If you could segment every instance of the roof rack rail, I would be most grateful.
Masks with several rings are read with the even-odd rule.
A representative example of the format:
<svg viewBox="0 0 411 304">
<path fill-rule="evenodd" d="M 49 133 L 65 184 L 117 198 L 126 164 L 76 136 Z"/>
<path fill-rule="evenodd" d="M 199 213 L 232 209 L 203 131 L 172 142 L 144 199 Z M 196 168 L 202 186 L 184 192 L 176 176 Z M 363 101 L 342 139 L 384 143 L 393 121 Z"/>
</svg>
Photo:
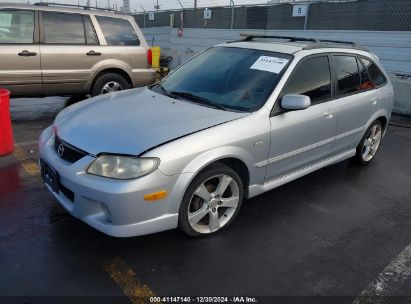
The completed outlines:
<svg viewBox="0 0 411 304">
<path fill-rule="evenodd" d="M 335 45 L 341 44 L 344 44 L 349 45 L 350 48 L 361 50 L 368 50 L 365 48 L 360 46 L 355 42 L 350 41 L 330 40 L 320 40 L 316 43 L 314 43 L 306 46 L 302 49 L 307 50 L 321 48 L 326 48 L 339 47 Z"/>
<path fill-rule="evenodd" d="M 38 2 L 33 4 L 33 5 L 40 6 L 57 6 L 73 8 L 81 8 L 85 10 L 99 10 L 111 12 L 118 14 L 123 14 L 123 13 L 117 10 L 112 9 L 108 8 L 103 8 L 88 6 L 84 6 L 73 4 L 56 3 L 52 2 Z"/>
<path fill-rule="evenodd" d="M 245 37 L 244 39 L 239 41 L 251 41 L 257 38 L 272 39 L 283 39 L 290 40 L 290 42 L 301 41 L 308 41 L 317 43 L 320 42 L 318 39 L 312 38 L 299 37 L 283 36 L 272 35 L 268 35 L 257 33 L 252 33 L 242 32 L 241 31 L 240 36 Z"/>
<path fill-rule="evenodd" d="M 344 44 L 348 45 L 352 48 L 362 50 L 368 50 L 358 45 L 356 42 L 349 41 L 321 39 L 301 37 L 287 36 L 267 35 L 259 33 L 253 33 L 241 32 L 240 35 L 245 39 L 228 42 L 230 43 L 237 42 L 251 41 L 257 38 L 270 39 L 285 39 L 290 42 L 302 41 L 313 42 L 302 49 L 306 50 L 321 48 L 329 48 L 336 47 L 335 43 L 336 44 Z"/>
</svg>

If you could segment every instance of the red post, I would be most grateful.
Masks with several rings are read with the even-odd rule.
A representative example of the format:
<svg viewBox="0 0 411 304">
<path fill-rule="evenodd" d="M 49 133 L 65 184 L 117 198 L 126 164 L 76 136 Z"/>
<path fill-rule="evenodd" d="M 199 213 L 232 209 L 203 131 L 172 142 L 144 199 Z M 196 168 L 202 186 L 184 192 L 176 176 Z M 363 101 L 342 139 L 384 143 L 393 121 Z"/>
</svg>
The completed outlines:
<svg viewBox="0 0 411 304">
<path fill-rule="evenodd" d="M 13 135 L 10 116 L 10 92 L 4 89 L 0 89 L 0 156 L 5 155 L 11 153 L 14 149 L 14 144 Z"/>
</svg>

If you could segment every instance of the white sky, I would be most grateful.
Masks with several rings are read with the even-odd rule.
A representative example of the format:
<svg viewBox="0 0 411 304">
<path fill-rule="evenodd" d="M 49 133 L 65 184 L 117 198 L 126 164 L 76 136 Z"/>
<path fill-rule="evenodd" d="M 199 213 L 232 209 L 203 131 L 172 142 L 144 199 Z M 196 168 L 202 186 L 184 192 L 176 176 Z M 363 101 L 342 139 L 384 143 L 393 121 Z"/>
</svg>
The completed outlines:
<svg viewBox="0 0 411 304">
<path fill-rule="evenodd" d="M 154 10 L 154 5 L 158 2 L 161 10 L 174 9 L 181 8 L 177 0 L 130 0 L 130 4 L 131 10 L 133 13 L 136 9 L 138 12 L 142 11 L 141 5 L 147 11 Z M 230 0 L 197 0 L 197 6 L 200 7 L 227 6 L 230 4 Z M 95 6 L 96 2 L 98 7 L 107 7 L 109 2 L 111 7 L 117 3 L 118 10 L 122 6 L 123 0 L 90 0 L 92 6 Z M 234 0 L 235 5 L 256 4 L 267 3 L 267 0 Z M 87 0 L 48 0 L 48 2 L 64 3 L 71 4 L 76 4 L 85 5 Z M 25 3 L 29 2 L 32 4 L 41 1 L 39 0 L 0 0 L 0 2 Z M 194 5 L 194 0 L 180 0 L 183 6 L 191 9 Z"/>
</svg>

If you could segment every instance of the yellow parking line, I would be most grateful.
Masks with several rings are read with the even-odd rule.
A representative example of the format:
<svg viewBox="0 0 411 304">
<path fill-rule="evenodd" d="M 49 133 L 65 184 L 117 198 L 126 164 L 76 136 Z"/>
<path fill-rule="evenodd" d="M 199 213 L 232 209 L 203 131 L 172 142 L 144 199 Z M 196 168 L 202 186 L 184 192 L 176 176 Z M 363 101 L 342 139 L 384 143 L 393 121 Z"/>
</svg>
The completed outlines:
<svg viewBox="0 0 411 304">
<path fill-rule="evenodd" d="M 24 169 L 29 175 L 34 176 L 40 174 L 40 170 L 38 164 L 34 161 L 30 159 L 29 160 L 29 156 L 20 146 L 16 146 L 14 151 L 13 154 L 18 161 L 19 161 L 21 165 Z"/>
<path fill-rule="evenodd" d="M 135 273 L 119 256 L 106 260 L 103 264 L 103 267 L 114 281 L 123 291 L 130 299 L 132 304 L 149 303 L 150 301 L 150 297 L 154 297 L 155 295 L 148 286 L 140 282 L 137 278 Z"/>
</svg>

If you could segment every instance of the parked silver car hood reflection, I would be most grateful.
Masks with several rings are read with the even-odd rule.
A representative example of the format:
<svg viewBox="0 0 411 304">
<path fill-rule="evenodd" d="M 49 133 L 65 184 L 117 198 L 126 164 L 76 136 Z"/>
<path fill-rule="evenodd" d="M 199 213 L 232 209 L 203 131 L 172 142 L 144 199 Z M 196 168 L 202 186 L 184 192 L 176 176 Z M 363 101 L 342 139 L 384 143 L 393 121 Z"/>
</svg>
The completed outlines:
<svg viewBox="0 0 411 304">
<path fill-rule="evenodd" d="M 56 118 L 55 124 L 57 128 L 59 137 L 70 144 L 89 153 L 96 155 L 103 152 L 137 155 L 153 147 L 188 134 L 245 116 L 247 113 L 224 111 L 171 98 L 154 92 L 146 88 L 141 88 L 102 96 L 76 104 L 62 111 Z"/>
</svg>

